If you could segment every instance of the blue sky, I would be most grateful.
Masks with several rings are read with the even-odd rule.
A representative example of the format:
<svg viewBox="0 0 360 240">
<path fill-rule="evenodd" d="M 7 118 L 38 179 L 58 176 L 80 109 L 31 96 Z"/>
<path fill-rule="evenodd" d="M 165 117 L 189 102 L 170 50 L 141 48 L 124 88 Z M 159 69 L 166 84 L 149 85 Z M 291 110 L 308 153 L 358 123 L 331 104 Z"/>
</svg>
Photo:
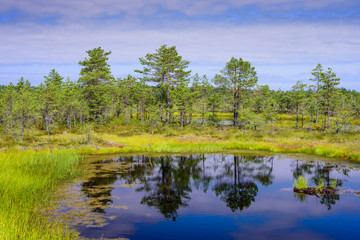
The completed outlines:
<svg viewBox="0 0 360 240">
<path fill-rule="evenodd" d="M 76 80 L 81 69 L 77 63 L 87 55 L 85 51 L 99 46 L 112 53 L 109 60 L 114 77 L 124 77 L 141 67 L 137 58 L 142 57 L 147 53 L 153 52 L 163 44 L 176 45 L 180 55 L 191 62 L 190 67 L 193 73 L 206 74 L 211 78 L 220 71 L 231 57 L 242 58 L 251 62 L 255 67 L 259 76 L 259 84 L 267 84 L 273 89 L 289 89 L 298 80 L 308 81 L 311 76 L 310 72 L 319 62 L 325 67 L 331 67 L 341 79 L 341 86 L 360 91 L 360 1 L 356 0 L 196 0 L 191 1 L 185 0 L 79 0 L 75 1 L 57 0 L 26 0 L 2 0 L 0 7 L 0 84 L 16 82 L 22 75 L 36 85 L 43 81 L 43 77 L 54 67 L 62 76 Z"/>
</svg>

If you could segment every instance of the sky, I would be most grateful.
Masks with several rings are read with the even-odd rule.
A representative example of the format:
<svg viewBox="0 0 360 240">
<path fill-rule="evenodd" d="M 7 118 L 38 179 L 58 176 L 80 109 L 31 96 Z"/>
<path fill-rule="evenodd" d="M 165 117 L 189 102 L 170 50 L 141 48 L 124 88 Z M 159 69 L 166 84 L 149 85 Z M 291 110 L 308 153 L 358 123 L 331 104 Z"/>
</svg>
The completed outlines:
<svg viewBox="0 0 360 240">
<path fill-rule="evenodd" d="M 288 90 L 299 80 L 309 84 L 310 73 L 320 62 L 326 70 L 330 66 L 341 80 L 341 87 L 360 91 L 360 0 L 166 0 L 18 0 L 1 0 L 0 9 L 0 84 L 16 83 L 22 75 L 34 85 L 40 84 L 53 67 L 65 78 L 77 80 L 81 67 L 77 64 L 87 56 L 86 51 L 100 46 L 106 51 L 111 51 L 109 62 L 113 75 L 117 78 L 131 74 L 136 76 L 134 69 L 142 69 L 138 59 L 149 53 L 154 53 L 161 45 L 176 46 L 179 55 L 190 62 L 189 68 L 193 73 L 206 74 L 210 79 L 219 72 L 232 57 L 243 59 L 252 63 L 258 74 L 258 84 L 267 84 L 272 89 Z"/>
</svg>

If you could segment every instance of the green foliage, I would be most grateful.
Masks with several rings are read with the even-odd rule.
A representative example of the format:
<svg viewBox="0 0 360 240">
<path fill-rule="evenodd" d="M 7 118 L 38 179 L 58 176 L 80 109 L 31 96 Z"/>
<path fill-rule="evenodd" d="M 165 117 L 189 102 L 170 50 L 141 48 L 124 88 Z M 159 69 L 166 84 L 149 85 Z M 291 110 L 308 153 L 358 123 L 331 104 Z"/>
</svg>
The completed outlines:
<svg viewBox="0 0 360 240">
<path fill-rule="evenodd" d="M 304 114 L 306 103 L 306 95 L 305 88 L 308 86 L 305 84 L 301 82 L 303 81 L 297 81 L 297 82 L 292 88 L 292 92 L 293 96 L 292 100 L 294 105 L 296 108 L 296 116 L 297 116 L 296 120 L 297 128 L 299 127 L 299 113 L 301 112 L 303 116 Z M 302 117 L 302 126 L 300 127 L 303 127 L 304 123 L 303 117 Z"/>
<path fill-rule="evenodd" d="M 60 112 L 62 88 L 63 83 L 62 82 L 63 78 L 53 68 L 48 75 L 44 77 L 46 82 L 40 84 L 39 88 L 37 90 L 37 99 L 39 112 L 42 119 L 43 126 L 46 130 L 49 136 L 54 125 L 56 120 L 60 119 Z"/>
<path fill-rule="evenodd" d="M 324 179 L 322 178 L 320 178 L 317 184 L 317 189 L 321 191 L 324 187 L 325 186 L 324 183 Z"/>
<path fill-rule="evenodd" d="M 157 52 L 152 54 L 148 53 L 144 58 L 139 59 L 141 64 L 145 66 L 142 70 L 135 70 L 135 72 L 143 74 L 147 82 L 148 81 L 156 82 L 164 85 L 166 83 L 171 85 L 175 83 L 180 79 L 185 78 L 189 75 L 190 71 L 184 71 L 188 67 L 189 61 L 183 60 L 181 56 L 179 56 L 175 46 L 169 47 L 167 45 L 163 45 L 155 51 Z"/>
<path fill-rule="evenodd" d="M 85 123 L 83 127 L 82 125 L 81 131 L 85 136 L 86 140 L 86 144 L 90 144 L 94 136 L 94 125 L 91 123 L 86 123 L 86 125 Z"/>
<path fill-rule="evenodd" d="M 37 107 L 34 93 L 32 89 L 28 80 L 25 81 L 23 77 L 21 77 L 15 86 L 11 83 L 4 89 L 1 95 L 0 104 L 0 118 L 3 125 L 4 132 L 9 136 L 14 138 L 21 142 L 25 137 L 25 132 L 31 123 L 31 119 L 36 119 L 37 111 Z"/>
<path fill-rule="evenodd" d="M 106 52 L 100 47 L 87 51 L 89 59 L 85 58 L 83 61 L 79 61 L 79 65 L 83 66 L 80 73 L 81 77 L 79 78 L 79 82 L 86 100 L 90 114 L 89 115 L 91 119 L 99 122 L 103 121 L 104 115 L 106 108 L 108 102 L 110 98 L 108 88 L 108 84 L 112 84 L 112 80 L 115 78 L 111 74 L 110 67 L 107 62 L 108 58 L 112 51 Z"/>
<path fill-rule="evenodd" d="M 304 176 L 300 176 L 296 179 L 294 179 L 294 187 L 298 189 L 301 189 L 308 188 L 308 181 Z"/>
<path fill-rule="evenodd" d="M 1 231 L 0 239 L 76 239 L 77 234 L 66 229 L 66 226 L 62 223 L 58 222 L 54 219 L 50 219 L 44 211 L 45 207 L 51 207 L 52 202 L 54 201 L 53 192 L 63 181 L 68 180 L 74 177 L 78 174 L 75 168 L 78 162 L 78 157 L 75 151 L 71 150 L 52 151 L 46 150 L 41 152 L 29 151 L 4 151 L 0 152 L 0 233 Z"/>
<path fill-rule="evenodd" d="M 293 129 L 301 127 L 309 131 L 320 131 L 326 129 L 335 133 L 357 131 L 354 125 L 360 117 L 360 92 L 337 88 L 339 80 L 329 67 L 326 72 L 320 64 L 312 71 L 314 85 L 298 81 L 290 91 L 272 90 L 267 85 L 257 86 L 257 74 L 254 67 L 248 62 L 241 59 L 231 58 L 220 73 L 212 79 L 194 74 L 190 82 L 190 71 L 186 70 L 190 62 L 180 57 L 175 46 L 170 47 L 163 45 L 153 53 L 139 59 L 144 69 L 134 71 L 143 75 L 140 79 L 130 75 L 115 80 L 111 73 L 108 58 L 111 52 L 106 52 L 100 47 L 87 51 L 88 57 L 78 63 L 83 66 L 78 81 L 65 80 L 53 68 L 44 78 L 44 82 L 37 87 L 32 87 L 22 78 L 15 86 L 11 84 L 1 89 L 0 96 L 0 122 L 3 134 L 10 139 L 15 139 L 20 142 L 29 137 L 28 132 L 36 130 L 46 130 L 49 142 L 52 135 L 59 131 L 78 131 L 79 127 L 89 122 L 99 126 L 105 126 L 117 120 L 127 126 L 139 123 L 151 131 L 160 132 L 164 124 L 174 127 L 205 128 L 205 125 L 220 125 L 224 128 L 231 124 L 230 120 L 245 133 L 251 129 L 259 132 L 253 136 L 260 137 L 266 129 L 273 135 L 279 128 Z M 339 136 L 339 141 L 343 141 Z"/>
<path fill-rule="evenodd" d="M 230 61 L 226 63 L 226 64 L 223 70 L 221 70 L 221 75 L 215 75 L 215 84 L 230 90 L 232 94 L 233 98 L 233 109 L 234 115 L 233 117 L 234 125 L 238 126 L 238 119 L 239 103 L 242 92 L 243 91 L 250 88 L 255 86 L 258 80 L 256 70 L 255 72 L 255 67 L 251 66 L 251 62 L 245 61 L 241 58 L 237 59 L 232 57 Z"/>
<path fill-rule="evenodd" d="M 169 124 L 171 117 L 172 102 L 171 95 L 171 91 L 173 86 L 181 84 L 189 75 L 191 71 L 184 70 L 189 66 L 189 61 L 183 60 L 181 56 L 179 56 L 175 46 L 169 47 L 167 45 L 163 45 L 152 54 L 148 53 L 144 58 L 140 58 L 140 63 L 144 66 L 143 70 L 135 70 L 135 72 L 140 73 L 144 76 L 144 80 L 147 82 L 155 82 L 159 84 L 166 91 L 162 91 L 165 95 L 160 95 L 157 100 L 167 100 L 163 102 L 166 115 L 166 120 Z"/>
<path fill-rule="evenodd" d="M 89 118 L 89 109 L 85 97 L 82 92 L 78 83 L 72 82 L 69 78 L 64 82 L 60 100 L 60 106 L 61 116 L 64 122 L 60 122 L 66 125 L 70 131 L 76 124 L 76 120 L 82 123 L 85 119 Z"/>
<path fill-rule="evenodd" d="M 335 179 L 331 179 L 330 182 L 330 187 L 332 188 L 336 188 L 337 184 L 337 178 Z"/>
<path fill-rule="evenodd" d="M 16 152 L 0 152 L 0 233 L 7 239 L 65 239 L 73 237 L 72 233 L 64 232 L 65 226 L 51 221 L 42 215 L 39 206 L 47 206 L 51 199 L 51 193 L 61 182 L 74 176 L 74 167 L 77 161 L 76 153 L 95 154 L 146 152 L 214 152 L 246 150 L 282 153 L 302 153 L 360 162 L 359 133 L 354 124 L 360 125 L 360 93 L 353 90 L 338 89 L 339 79 L 330 67 L 326 72 L 320 64 L 311 72 L 313 84 L 308 85 L 299 80 L 290 91 L 271 90 L 269 86 L 257 86 L 257 73 L 252 65 L 241 58 L 231 58 L 222 71 L 212 79 L 195 74 L 190 82 L 189 61 L 183 60 L 174 47 L 163 45 L 153 53 L 139 59 L 144 69 L 134 71 L 144 76 L 140 79 L 130 75 L 115 80 L 111 73 L 108 58 L 111 52 L 106 52 L 100 47 L 87 51 L 88 57 L 78 63 L 82 66 L 79 81 L 64 80 L 55 69 L 51 70 L 39 86 L 33 87 L 22 78 L 16 83 L 0 88 L 0 148 L 5 149 L 13 147 L 43 149 L 46 145 L 55 148 L 74 147 L 75 151 Z M 307 186 L 307 181 L 301 178 L 294 180 L 294 185 Z M 336 186 L 336 179 L 330 181 L 330 186 Z M 228 126 L 230 118 L 236 126 Z M 318 182 L 319 187 L 323 187 L 324 183 Z M 295 120 L 298 128 L 293 128 Z M 302 124 L 299 128 L 300 114 Z"/>
</svg>

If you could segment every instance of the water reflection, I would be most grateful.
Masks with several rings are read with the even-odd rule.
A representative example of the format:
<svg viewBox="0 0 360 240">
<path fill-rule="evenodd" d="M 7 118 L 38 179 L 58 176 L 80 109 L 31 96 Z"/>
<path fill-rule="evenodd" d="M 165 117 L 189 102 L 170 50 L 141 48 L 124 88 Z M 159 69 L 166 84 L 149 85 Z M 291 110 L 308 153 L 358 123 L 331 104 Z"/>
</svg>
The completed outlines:
<svg viewBox="0 0 360 240">
<path fill-rule="evenodd" d="M 81 190 L 89 198 L 99 199 L 96 205 L 95 203 L 92 211 L 100 213 L 106 213 L 106 206 L 113 204 L 112 193 L 116 181 L 123 180 L 125 184 L 129 184 L 140 183 L 135 191 L 143 193 L 140 203 L 156 209 L 166 218 L 175 221 L 178 215 L 179 208 L 188 206 L 193 186 L 201 190 L 206 193 L 209 189 L 215 193 L 232 211 L 241 210 L 250 206 L 255 200 L 258 190 L 257 183 L 266 186 L 270 185 L 275 177 L 272 173 L 273 167 L 273 157 L 251 157 L 233 156 L 232 162 L 228 155 L 219 155 L 212 161 L 206 161 L 206 155 L 191 155 L 187 156 L 163 156 L 159 157 L 137 156 L 124 156 L 108 161 L 93 162 L 92 166 L 90 171 L 94 174 L 81 184 Z M 122 163 L 119 167 L 114 163 Z M 126 166 L 126 172 L 122 167 Z"/>
<path fill-rule="evenodd" d="M 333 180 L 337 179 L 337 187 L 349 187 L 349 174 L 355 171 L 348 166 L 326 162 L 284 159 L 280 161 L 278 157 L 270 156 L 266 157 L 220 154 L 212 155 L 196 154 L 198 155 L 174 156 L 122 156 L 109 160 L 95 160 L 84 165 L 91 174 L 88 178 L 78 185 L 83 200 L 85 198 L 92 212 L 109 219 L 110 215 L 115 225 L 110 224 L 108 229 L 102 224 L 97 232 L 91 227 L 78 224 L 84 237 L 102 237 L 105 231 L 117 236 L 134 236 L 136 223 L 151 222 L 155 223 L 165 219 L 171 222 L 178 223 L 180 218 L 187 216 L 195 216 L 200 213 L 218 216 L 227 216 L 233 214 L 237 216 L 245 216 L 263 209 L 267 212 L 275 211 L 275 215 L 265 215 L 269 219 L 279 214 L 277 208 L 282 212 L 291 212 L 291 216 L 299 212 L 296 210 L 292 211 L 290 206 L 297 206 L 296 203 L 314 206 L 321 205 L 325 211 L 330 212 L 340 201 L 340 194 L 336 194 L 324 196 L 309 196 L 302 194 L 293 194 L 291 190 L 294 178 L 303 175 L 308 179 L 311 185 L 318 184 L 321 178 L 328 187 Z M 122 229 L 123 234 L 118 233 L 118 224 L 128 224 L 133 221 L 131 233 L 124 234 L 128 230 Z M 111 223 L 110 219 L 104 222 Z"/>
<path fill-rule="evenodd" d="M 170 218 L 175 222 L 178 215 L 177 212 L 180 207 L 187 207 L 188 205 L 187 201 L 190 200 L 191 185 L 190 182 L 191 177 L 197 179 L 201 172 L 201 168 L 197 166 L 199 159 L 193 156 L 185 157 L 186 156 L 174 157 L 167 156 L 158 158 L 154 162 L 158 167 L 151 176 L 146 177 L 143 185 L 135 191 L 144 192 L 144 196 L 141 200 L 141 204 L 146 204 L 147 206 L 156 208 L 166 218 Z"/>
<path fill-rule="evenodd" d="M 255 199 L 259 190 L 257 185 L 267 186 L 271 185 L 276 177 L 273 173 L 274 165 L 274 157 L 238 156 L 219 155 L 212 161 L 206 162 L 206 155 L 191 155 L 187 156 L 162 156 L 158 157 L 140 156 L 124 156 L 111 160 L 96 162 L 92 164 L 92 171 L 94 175 L 82 183 L 81 190 L 89 198 L 94 198 L 98 200 L 96 204 L 94 203 L 93 212 L 106 213 L 106 205 L 113 205 L 112 194 L 115 182 L 122 180 L 128 185 L 139 184 L 135 191 L 143 193 L 140 203 L 156 209 L 166 218 L 176 221 L 179 208 L 188 206 L 193 186 L 206 193 L 209 189 L 234 212 L 238 210 L 241 211 L 251 206 Z M 302 175 L 306 177 L 316 186 L 322 178 L 326 186 L 330 186 L 330 182 L 336 178 L 338 187 L 342 187 L 344 179 L 331 177 L 331 172 L 341 173 L 342 176 L 347 176 L 350 169 L 349 167 L 325 162 L 296 160 L 292 164 L 292 174 L 295 179 Z M 328 210 L 341 199 L 338 193 L 332 195 L 318 196 L 321 204 L 325 205 Z M 302 194 L 295 194 L 295 198 L 302 202 L 309 196 Z"/>
<path fill-rule="evenodd" d="M 212 190 L 219 196 L 233 212 L 237 210 L 242 210 L 249 207 L 255 200 L 258 191 L 258 187 L 256 181 L 263 185 L 267 186 L 272 183 L 274 177 L 272 173 L 273 165 L 273 158 L 247 157 L 233 156 L 233 163 L 226 162 L 215 178 L 215 185 Z"/>
<path fill-rule="evenodd" d="M 320 181 L 324 181 L 324 186 L 330 186 L 330 182 L 336 181 L 336 187 L 342 187 L 344 182 L 344 177 L 348 177 L 348 173 L 350 172 L 350 167 L 348 166 L 331 163 L 327 162 L 311 161 L 304 161 L 296 160 L 296 164 L 293 167 L 293 174 L 294 178 L 298 178 L 300 176 L 304 176 L 311 181 L 314 185 L 318 185 Z M 325 195 L 319 195 L 316 197 L 320 198 L 320 204 L 324 205 L 330 211 L 335 203 L 340 200 L 340 195 L 336 193 L 335 194 Z M 308 196 L 304 194 L 294 194 L 295 198 L 302 202 L 306 200 Z M 342 178 L 335 177 L 335 174 L 330 174 L 336 172 Z"/>
</svg>

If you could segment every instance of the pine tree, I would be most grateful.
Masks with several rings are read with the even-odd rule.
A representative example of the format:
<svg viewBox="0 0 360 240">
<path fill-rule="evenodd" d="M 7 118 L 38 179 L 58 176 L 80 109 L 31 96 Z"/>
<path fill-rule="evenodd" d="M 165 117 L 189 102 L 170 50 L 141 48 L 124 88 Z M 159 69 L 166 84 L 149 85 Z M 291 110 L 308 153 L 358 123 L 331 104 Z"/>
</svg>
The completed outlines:
<svg viewBox="0 0 360 240">
<path fill-rule="evenodd" d="M 338 93 L 338 89 L 335 87 L 340 84 L 340 78 L 336 78 L 336 73 L 333 72 L 331 68 L 328 68 L 328 70 L 320 75 L 322 75 L 322 85 L 321 90 L 323 98 L 325 109 L 325 113 L 327 116 L 327 127 L 329 130 L 330 126 L 330 121 L 331 109 L 334 105 L 336 100 L 336 97 Z"/>
<path fill-rule="evenodd" d="M 320 63 L 312 70 L 311 74 L 315 77 L 309 80 L 314 82 L 314 88 L 315 88 L 314 92 L 316 96 L 316 116 L 315 123 L 319 123 L 318 122 L 320 99 L 320 88 L 321 90 L 323 79 L 322 81 L 323 74 L 324 72 L 323 67 Z"/>
<path fill-rule="evenodd" d="M 190 97 L 191 93 L 189 86 L 188 88 L 189 80 L 187 79 L 182 79 L 178 85 L 174 90 L 172 93 L 174 101 L 177 107 L 180 114 L 180 126 L 183 127 L 186 123 L 186 111 L 188 108 L 188 101 Z"/>
<path fill-rule="evenodd" d="M 18 125 L 20 129 L 20 134 L 19 138 L 22 142 L 25 136 L 25 129 L 29 126 L 29 122 L 36 112 L 36 108 L 34 95 L 31 91 L 30 87 L 31 85 L 29 81 L 27 79 L 26 82 L 22 76 L 15 87 L 17 91 L 14 107 L 14 113 L 18 122 Z"/>
<path fill-rule="evenodd" d="M 217 85 L 225 87 L 231 91 L 233 98 L 233 121 L 234 125 L 238 125 L 238 119 L 239 103 L 242 91 L 254 87 L 258 81 L 257 74 L 254 67 L 252 67 L 250 62 L 245 61 L 241 58 L 237 59 L 232 57 L 230 61 L 226 63 L 226 64 L 223 70 L 221 70 L 221 75 L 216 75 L 216 81 Z"/>
<path fill-rule="evenodd" d="M 140 63 L 144 66 L 143 70 L 135 70 L 135 72 L 140 73 L 144 76 L 144 80 L 147 82 L 155 82 L 159 84 L 165 90 L 166 98 L 165 106 L 166 112 L 166 122 L 169 123 L 171 116 L 171 103 L 170 92 L 173 86 L 179 85 L 179 80 L 187 78 L 191 71 L 184 70 L 189 66 L 189 61 L 183 60 L 181 56 L 179 56 L 175 46 L 169 47 L 167 45 L 163 45 L 152 54 L 148 53 L 144 58 L 140 58 Z"/>
<path fill-rule="evenodd" d="M 83 66 L 80 73 L 81 77 L 79 78 L 79 82 L 83 91 L 90 113 L 90 117 L 92 120 L 101 121 L 103 117 L 105 111 L 107 94 L 106 87 L 103 86 L 106 84 L 111 84 L 113 79 L 114 79 L 110 70 L 110 66 L 107 62 L 108 58 L 112 51 L 106 52 L 100 47 L 90 50 L 86 51 L 90 58 L 86 58 L 82 61 L 79 61 L 79 65 Z"/>
<path fill-rule="evenodd" d="M 62 82 L 63 78 L 53 68 L 48 75 L 49 76 L 44 76 L 45 80 L 44 83 L 41 83 L 38 89 L 37 94 L 40 114 L 42 118 L 43 124 L 47 132 L 48 136 L 50 135 L 52 125 L 53 125 L 56 120 L 56 117 L 59 118 L 60 98 L 62 91 Z"/>
<path fill-rule="evenodd" d="M 67 80 L 63 83 L 62 92 L 60 99 L 60 107 L 61 115 L 65 122 L 69 130 L 71 130 L 72 126 L 75 125 L 77 120 L 82 124 L 83 124 L 85 120 L 89 118 L 89 112 L 87 103 L 85 98 L 82 94 L 79 84 L 74 82 L 67 78 Z"/>
<path fill-rule="evenodd" d="M 299 126 L 299 111 L 301 111 L 302 117 L 302 128 L 304 124 L 304 112 L 306 100 L 306 91 L 305 93 L 306 84 L 302 83 L 302 81 L 297 81 L 295 85 L 292 88 L 293 97 L 292 99 L 294 104 L 296 108 L 296 113 L 297 117 L 296 119 L 297 129 Z"/>
<path fill-rule="evenodd" d="M 17 125 L 15 112 L 16 94 L 17 96 L 16 90 L 13 84 L 10 81 L 10 84 L 3 89 L 0 100 L 0 111 L 1 121 L 3 125 L 4 132 L 11 136 L 17 137 L 15 133 L 16 133 L 16 123 Z"/>
</svg>

